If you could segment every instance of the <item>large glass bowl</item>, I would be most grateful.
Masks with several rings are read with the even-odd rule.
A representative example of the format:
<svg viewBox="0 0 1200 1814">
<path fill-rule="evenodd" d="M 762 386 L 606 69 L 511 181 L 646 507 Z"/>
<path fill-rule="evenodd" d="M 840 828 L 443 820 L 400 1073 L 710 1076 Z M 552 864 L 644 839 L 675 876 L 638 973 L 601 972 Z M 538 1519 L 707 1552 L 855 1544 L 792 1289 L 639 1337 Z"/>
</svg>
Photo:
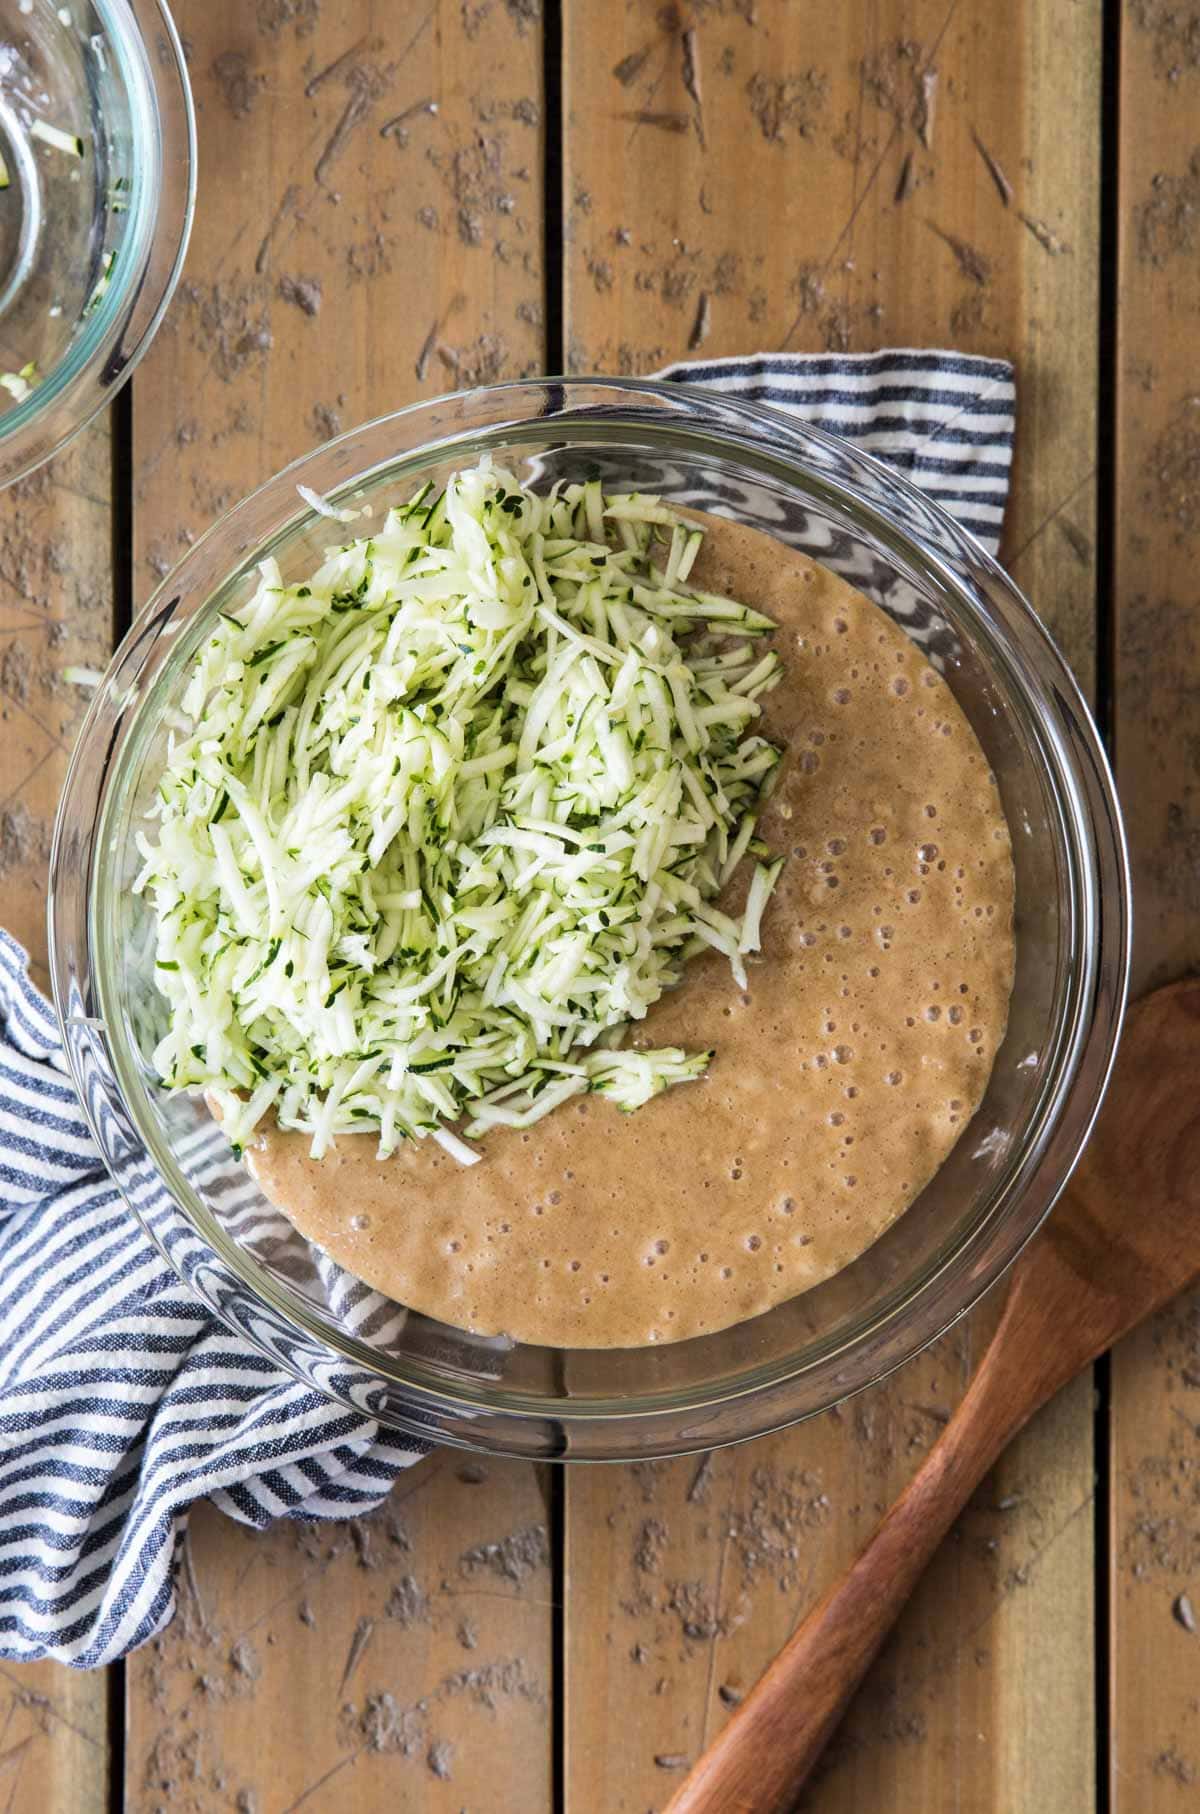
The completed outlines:
<svg viewBox="0 0 1200 1814">
<path fill-rule="evenodd" d="M 0 486 L 27 473 L 64 445 L 116 393 L 149 343 L 179 275 L 192 215 L 195 178 L 195 137 L 191 97 L 181 46 L 164 0 L 0 0 L 0 444 Z"/>
<path fill-rule="evenodd" d="M 217 1315 L 308 1382 L 383 1422 L 469 1446 L 539 1457 L 612 1458 L 669 1454 L 750 1437 L 822 1409 L 880 1378 L 948 1328 L 1004 1270 L 1049 1212 L 1083 1145 L 1104 1089 L 1119 1029 L 1127 975 L 1130 903 L 1117 804 L 1100 745 L 1069 670 L 1008 577 L 937 507 L 874 460 L 770 410 L 690 388 L 583 379 L 502 385 L 418 405 L 341 436 L 290 468 L 224 517 L 153 596 L 118 652 L 89 713 L 68 777 L 52 858 L 50 929 L 55 990 L 73 1070 L 110 1170 L 171 1263 Z M 949 1158 L 909 1211 L 858 1261 L 821 1286 L 739 1326 L 678 1344 L 626 1351 L 554 1350 L 471 1336 L 384 1299 L 310 1247 L 266 1201 L 199 1105 L 160 1089 L 147 1059 L 164 1021 L 145 909 L 129 888 L 139 862 L 133 838 L 158 774 L 169 715 L 191 656 L 221 608 L 235 609 L 253 586 L 256 562 L 273 555 L 288 582 L 308 574 L 338 531 L 300 502 L 297 483 L 373 512 L 488 452 L 536 484 L 563 473 L 599 476 L 607 487 L 651 489 L 768 531 L 847 576 L 917 639 L 951 685 L 993 765 L 1012 831 L 1017 883 L 1017 963 L 1010 1022 L 982 1106 Z"/>
</svg>

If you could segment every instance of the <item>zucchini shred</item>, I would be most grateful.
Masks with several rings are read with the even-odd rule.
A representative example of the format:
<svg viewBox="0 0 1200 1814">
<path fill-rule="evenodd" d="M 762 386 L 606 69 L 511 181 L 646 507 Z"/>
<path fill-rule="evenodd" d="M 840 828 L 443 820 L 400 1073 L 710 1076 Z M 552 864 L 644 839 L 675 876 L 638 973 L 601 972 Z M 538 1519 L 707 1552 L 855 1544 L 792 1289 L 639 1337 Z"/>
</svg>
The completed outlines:
<svg viewBox="0 0 1200 1814">
<path fill-rule="evenodd" d="M 266 1115 L 308 1136 L 318 1159 L 340 1133 L 375 1133 L 382 1158 L 405 1139 L 429 1136 L 463 1164 L 480 1157 L 465 1141 L 499 1125 L 525 1127 L 586 1090 L 634 1111 L 667 1087 L 701 1077 L 713 1054 L 627 1044 L 631 1029 L 702 949 L 725 953 L 739 988 L 783 860 L 766 854 L 754 826 L 782 753 L 752 729 L 781 662 L 759 645 L 773 620 L 688 583 L 704 532 L 652 495 L 604 493 L 594 479 L 537 493 L 487 461 L 389 511 L 379 533 L 336 547 L 306 583 L 285 585 L 275 560 L 262 562 L 253 598 L 220 616 L 189 671 L 147 828 L 137 832 L 143 890 L 156 919 L 156 983 L 170 1011 L 153 1063 L 168 1088 L 206 1092 L 238 1148 Z M 753 863 L 744 913 L 733 918 L 715 902 L 741 862 Z"/>
</svg>

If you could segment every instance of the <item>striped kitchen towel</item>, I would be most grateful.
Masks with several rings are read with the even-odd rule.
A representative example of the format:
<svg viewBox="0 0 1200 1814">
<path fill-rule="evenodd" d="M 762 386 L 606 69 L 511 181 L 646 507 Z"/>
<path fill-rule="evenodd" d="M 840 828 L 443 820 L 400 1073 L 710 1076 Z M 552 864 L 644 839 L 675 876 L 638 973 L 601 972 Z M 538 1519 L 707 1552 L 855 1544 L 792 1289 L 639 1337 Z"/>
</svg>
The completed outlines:
<svg viewBox="0 0 1200 1814">
<path fill-rule="evenodd" d="M 1014 368 L 1005 361 L 940 351 L 894 350 L 870 354 L 829 356 L 768 354 L 672 364 L 655 375 L 789 411 L 884 461 L 940 504 L 994 556 L 998 549 L 1010 479 L 1015 411 Z"/>
<path fill-rule="evenodd" d="M 166 1265 L 104 1171 L 65 1068 L 55 1011 L 28 980 L 25 953 L 0 931 L 0 1658 L 25 1661 L 48 1655 L 83 1668 L 111 1662 L 161 1629 L 174 1612 L 173 1570 L 191 1502 L 207 1495 L 234 1519 L 263 1528 L 279 1515 L 310 1519 L 353 1516 L 373 1508 L 428 1445 L 391 1431 L 303 1386 L 212 1318 Z"/>
<path fill-rule="evenodd" d="M 314 1393 L 208 1315 L 164 1262 L 102 1168 L 69 1081 L 52 1009 L 29 982 L 23 951 L 0 932 L 0 1659 L 27 1660 L 49 1656 L 82 1668 L 108 1663 L 159 1632 L 174 1612 L 173 1576 L 191 1502 L 209 1496 L 229 1515 L 260 1528 L 278 1516 L 309 1519 L 355 1515 L 373 1508 L 426 1446 Z M 1014 393 L 1010 366 L 938 351 L 840 357 L 765 356 L 674 366 L 662 375 L 794 410 L 899 468 L 995 550 L 1002 521 L 1012 449 Z"/>
</svg>

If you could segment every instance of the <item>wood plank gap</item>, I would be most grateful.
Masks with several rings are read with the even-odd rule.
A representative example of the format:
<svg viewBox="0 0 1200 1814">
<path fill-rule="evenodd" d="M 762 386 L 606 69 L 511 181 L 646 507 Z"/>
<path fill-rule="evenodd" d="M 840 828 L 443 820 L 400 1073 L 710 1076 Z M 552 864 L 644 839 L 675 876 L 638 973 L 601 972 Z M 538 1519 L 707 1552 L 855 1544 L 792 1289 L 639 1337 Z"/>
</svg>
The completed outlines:
<svg viewBox="0 0 1200 1814">
<path fill-rule="evenodd" d="M 1120 214 L 1119 179 L 1121 118 L 1120 73 L 1123 0 L 1104 0 L 1101 76 L 1099 267 L 1099 325 L 1097 371 L 1097 412 L 1096 631 L 1094 711 L 1111 760 L 1115 758 L 1116 609 L 1115 591 L 1119 353 L 1117 329 L 1120 279 L 1119 256 Z"/>
<path fill-rule="evenodd" d="M 1120 39 L 1123 0 L 1105 0 L 1102 25 L 1100 138 L 1099 303 L 1096 448 L 1097 452 L 1095 714 L 1111 759 L 1115 736 L 1116 636 L 1116 580 L 1117 400 L 1119 380 L 1117 321 L 1119 274 Z M 1112 1455 L 1112 1357 L 1103 1355 L 1092 1370 L 1095 1395 L 1093 1450 L 1096 1482 L 1094 1519 L 1095 1795 L 1096 1814 L 1110 1814 L 1110 1760 L 1113 1732 L 1110 1704 L 1112 1675 L 1112 1594 L 1110 1555 L 1114 1526 Z"/>
<path fill-rule="evenodd" d="M 106 1696 L 108 1752 L 107 1777 L 109 1814 L 124 1814 L 125 1806 L 126 1663 L 122 1659 L 108 1667 L 105 1681 Z"/>
<path fill-rule="evenodd" d="M 542 99 L 544 128 L 543 185 L 544 370 L 551 375 L 566 371 L 564 328 L 565 312 L 564 89 L 562 0 L 545 0 L 542 15 L 543 90 Z M 545 1471 L 553 1609 L 551 1635 L 552 1700 L 551 1705 L 551 1788 L 553 1808 L 560 1810 L 566 1806 L 566 1481 L 563 1467 L 550 1466 Z"/>
<path fill-rule="evenodd" d="M 564 1466 L 550 1466 L 545 1469 L 550 1560 L 552 1611 L 551 1642 L 552 1687 L 550 1743 L 551 1752 L 552 1807 L 562 1811 L 566 1806 L 566 1520 L 566 1474 Z"/>
<path fill-rule="evenodd" d="M 115 650 L 130 629 L 136 607 L 134 592 L 133 505 L 133 380 L 129 381 L 115 399 L 110 411 L 111 458 L 111 484 L 112 644 Z M 107 1803 L 110 1814 L 124 1814 L 127 1805 L 125 1796 L 127 1679 L 126 1660 L 122 1659 L 108 1667 L 105 1680 L 108 1748 Z"/>
<path fill-rule="evenodd" d="M 543 17 L 543 85 L 544 141 L 543 252 L 545 303 L 545 372 L 559 375 L 566 370 L 564 331 L 564 245 L 565 229 L 563 159 L 563 25 L 561 0 L 546 0 Z"/>
<path fill-rule="evenodd" d="M 1114 1649 L 1112 1551 L 1117 1526 L 1113 1456 L 1114 1402 L 1112 1353 L 1101 1356 L 1093 1370 L 1095 1405 L 1093 1428 L 1093 1450 L 1096 1486 L 1095 1493 L 1093 1568 L 1095 1720 L 1095 1770 L 1094 1793 L 1096 1814 L 1113 1814 L 1112 1792 Z"/>
<path fill-rule="evenodd" d="M 131 380 L 117 396 L 111 408 L 112 476 L 111 481 L 112 603 L 112 640 L 115 649 L 131 626 L 136 607 L 134 592 L 133 511 L 133 384 Z"/>
</svg>

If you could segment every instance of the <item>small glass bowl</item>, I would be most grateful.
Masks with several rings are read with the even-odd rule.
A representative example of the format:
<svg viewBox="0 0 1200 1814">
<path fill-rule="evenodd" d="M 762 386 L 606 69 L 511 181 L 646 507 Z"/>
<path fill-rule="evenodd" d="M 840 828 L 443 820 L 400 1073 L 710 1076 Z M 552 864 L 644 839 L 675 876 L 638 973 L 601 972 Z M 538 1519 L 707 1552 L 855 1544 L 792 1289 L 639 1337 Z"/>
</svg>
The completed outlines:
<svg viewBox="0 0 1200 1814">
<path fill-rule="evenodd" d="M 1100 744 L 1071 675 L 1031 610 L 999 567 L 937 506 L 875 460 L 767 408 L 684 387 L 600 380 L 544 381 L 492 387 L 421 404 L 343 435 L 288 469 L 228 514 L 187 556 L 138 617 L 95 697 L 70 768 L 52 855 L 50 930 L 55 991 L 73 1070 L 108 1167 L 166 1256 L 215 1313 L 303 1379 L 382 1422 L 467 1446 L 538 1457 L 617 1459 L 685 1452 L 756 1435 L 827 1407 L 889 1373 L 947 1328 L 1007 1267 L 1049 1212 L 1085 1141 L 1106 1083 L 1123 1011 L 1129 948 L 1129 893 L 1118 807 Z M 610 489 L 647 489 L 765 530 L 838 571 L 902 624 L 952 685 L 994 768 L 1012 831 L 1017 881 L 1017 967 L 1009 1026 L 979 1112 L 928 1187 L 879 1242 L 827 1283 L 743 1324 L 687 1342 L 625 1351 L 547 1349 L 471 1336 L 384 1299 L 310 1247 L 267 1202 L 198 1103 L 162 1091 L 148 1062 L 166 1010 L 153 982 L 153 927 L 129 884 L 140 862 L 133 841 L 163 760 L 166 716 L 177 703 L 189 661 L 220 610 L 245 601 L 262 557 L 274 556 L 287 583 L 309 573 L 338 532 L 299 501 L 297 483 L 367 510 L 350 533 L 363 534 L 390 503 L 488 453 L 535 484 L 566 474 L 596 476 Z"/>
<path fill-rule="evenodd" d="M 0 485 L 8 485 L 55 453 L 115 394 L 149 344 L 178 278 L 191 223 L 195 182 L 195 134 L 191 96 L 180 42 L 163 0 L 0 0 L 0 436 Z"/>
</svg>

